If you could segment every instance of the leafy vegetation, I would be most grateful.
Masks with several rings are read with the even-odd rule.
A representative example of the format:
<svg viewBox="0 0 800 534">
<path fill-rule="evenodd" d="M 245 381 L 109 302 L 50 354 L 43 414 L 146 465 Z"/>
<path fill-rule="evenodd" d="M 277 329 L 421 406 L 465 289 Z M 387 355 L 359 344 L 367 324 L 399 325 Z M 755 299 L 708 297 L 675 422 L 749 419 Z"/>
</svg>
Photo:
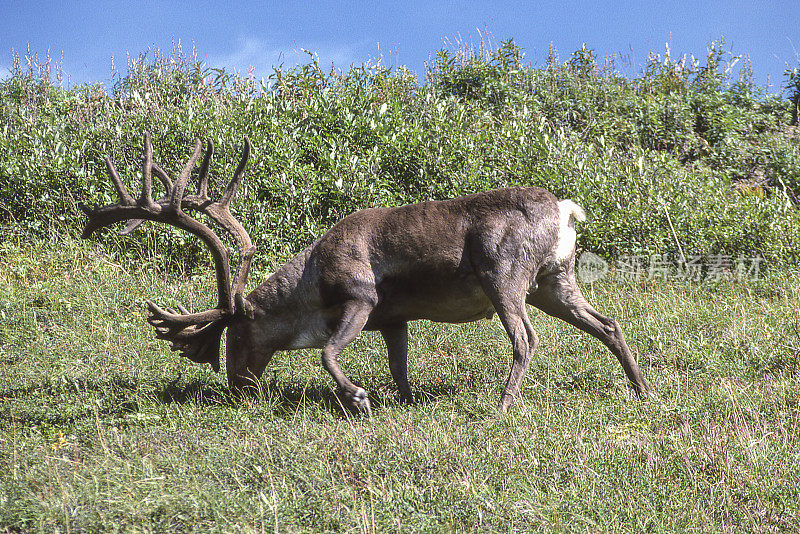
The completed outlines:
<svg viewBox="0 0 800 534">
<path fill-rule="evenodd" d="M 584 47 L 562 63 L 554 50 L 542 69 L 524 64 L 522 51 L 509 39 L 496 50 L 441 50 L 429 66 L 424 84 L 409 72 L 370 64 L 325 74 L 315 61 L 286 70 L 276 70 L 266 82 L 245 78 L 186 59 L 181 52 L 133 61 L 108 92 L 98 85 L 61 89 L 35 61 L 0 84 L 0 118 L 4 131 L 0 153 L 0 218 L 42 236 L 56 226 L 74 233 L 83 223 L 78 201 L 108 203 L 115 199 L 101 158 L 110 155 L 135 191 L 143 131 L 152 132 L 157 158 L 169 172 L 177 172 L 196 138 L 213 138 L 218 154 L 211 170 L 218 176 L 230 175 L 243 136 L 249 136 L 254 146 L 245 195 L 238 201 L 237 214 L 254 233 L 261 259 L 283 257 L 306 246 L 344 215 L 360 208 L 442 198 L 513 184 L 542 186 L 585 207 L 592 218 L 580 236 L 582 247 L 609 258 L 630 252 L 678 253 L 680 248 L 702 254 L 761 254 L 772 264 L 798 261 L 798 213 L 793 202 L 800 187 L 797 133 L 791 125 L 792 102 L 768 95 L 753 83 L 746 65 L 732 81 L 731 58 L 721 44 L 712 44 L 705 64 L 652 55 L 639 78 L 621 77 L 610 60 L 601 66 L 592 51 Z M 185 257 L 183 237 L 172 237 L 165 258 Z M 147 243 L 150 233 L 171 234 L 170 230 L 152 229 L 138 235 Z"/>
<path fill-rule="evenodd" d="M 554 531 L 795 531 L 800 529 L 800 430 L 798 234 L 799 139 L 792 123 L 797 74 L 787 69 L 788 101 L 766 94 L 752 83 L 746 64 L 736 80 L 722 43 L 711 46 L 705 64 L 653 55 L 638 78 L 626 78 L 584 46 L 562 62 L 554 49 L 543 68 L 529 66 L 512 40 L 495 49 L 442 50 L 435 55 L 422 83 L 410 72 L 369 65 L 327 74 L 314 62 L 275 72 L 264 82 L 207 67 L 176 52 L 132 61 L 111 87 L 85 86 L 64 89 L 35 58 L 0 85 L 0 529 L 13 532 L 126 531 Z M 505 418 L 493 410 L 509 368 L 509 342 L 497 319 L 455 327 L 419 322 L 411 328 L 409 374 L 418 405 L 399 406 L 380 337 L 365 333 L 342 354 L 342 367 L 372 395 L 372 419 L 342 409 L 315 351 L 284 352 L 271 362 L 257 392 L 243 396 L 229 391 L 222 376 L 172 355 L 144 320 L 144 302 L 150 298 L 205 309 L 214 293 L 205 252 L 192 238 L 152 224 L 123 239 L 108 235 L 84 242 L 76 238 L 84 222 L 77 203 L 116 201 L 101 158 L 110 154 L 132 191 L 137 190 L 142 132 L 151 131 L 158 161 L 174 175 L 199 136 L 214 139 L 217 155 L 211 165 L 218 188 L 232 172 L 245 134 L 254 144 L 246 185 L 234 207 L 259 248 L 253 283 L 354 209 L 437 198 L 512 184 L 539 185 L 585 206 L 591 218 L 579 228 L 580 247 L 610 259 L 639 254 L 763 256 L 771 269 L 754 280 L 723 275 L 698 281 L 610 277 L 583 288 L 598 308 L 620 321 L 658 398 L 642 402 L 629 397 L 623 373 L 602 344 L 567 325 L 532 311 L 532 322 L 541 339 L 516 408 Z"/>
</svg>

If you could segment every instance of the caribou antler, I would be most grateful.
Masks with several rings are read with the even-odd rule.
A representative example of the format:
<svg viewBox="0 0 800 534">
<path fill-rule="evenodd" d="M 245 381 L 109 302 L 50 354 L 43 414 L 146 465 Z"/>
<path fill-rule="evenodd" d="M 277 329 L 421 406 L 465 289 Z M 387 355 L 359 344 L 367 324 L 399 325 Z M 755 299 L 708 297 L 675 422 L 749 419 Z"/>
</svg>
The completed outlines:
<svg viewBox="0 0 800 534">
<path fill-rule="evenodd" d="M 174 183 L 162 168 L 153 162 L 153 152 L 149 134 L 145 134 L 142 188 L 138 199 L 134 199 L 125 188 L 111 160 L 107 157 L 105 161 L 113 184 L 120 198 L 117 204 L 91 208 L 81 205 L 89 219 L 83 233 L 85 239 L 97 229 L 124 220 L 129 221 L 120 233 L 126 235 L 145 220 L 161 222 L 186 230 L 200 238 L 207 246 L 212 256 L 217 279 L 218 303 L 214 309 L 193 313 L 179 305 L 178 310 L 169 309 L 165 310 L 148 301 L 150 316 L 147 320 L 155 327 L 157 338 L 171 341 L 171 350 L 180 350 L 183 356 L 197 362 L 208 362 L 218 371 L 220 337 L 228 321 L 237 311 L 246 313 L 243 296 L 249 269 L 255 249 L 245 229 L 230 213 L 230 204 L 243 177 L 250 150 L 250 141 L 245 137 L 242 157 L 232 178 L 219 201 L 213 202 L 208 196 L 208 169 L 214 146 L 210 140 L 201 166 L 197 194 L 184 195 L 188 180 L 201 152 L 202 144 L 197 139 L 193 153 Z M 193 210 L 206 214 L 235 238 L 240 251 L 239 265 L 232 285 L 228 251 L 221 239 L 206 225 L 188 215 L 185 210 Z M 166 190 L 164 196 L 157 200 L 152 200 L 152 179 L 154 173 Z"/>
</svg>

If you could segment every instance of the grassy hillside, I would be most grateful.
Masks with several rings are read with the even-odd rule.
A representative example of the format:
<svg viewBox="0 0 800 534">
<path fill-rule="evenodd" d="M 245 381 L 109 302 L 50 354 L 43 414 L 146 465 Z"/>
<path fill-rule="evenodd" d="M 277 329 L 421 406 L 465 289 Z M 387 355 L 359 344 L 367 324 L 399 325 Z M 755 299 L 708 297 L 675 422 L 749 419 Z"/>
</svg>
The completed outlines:
<svg viewBox="0 0 800 534">
<path fill-rule="evenodd" d="M 639 350 L 639 364 L 660 399 L 644 402 L 630 398 L 620 366 L 598 341 L 538 312 L 530 315 L 541 340 L 516 407 L 504 418 L 495 410 L 510 363 L 510 346 L 498 320 L 449 327 L 419 321 L 411 327 L 409 374 L 417 406 L 399 405 L 380 336 L 365 333 L 340 357 L 344 371 L 371 393 L 373 418 L 354 415 L 340 408 L 316 350 L 279 353 L 266 371 L 260 392 L 243 398 L 229 393 L 223 376 L 181 360 L 155 339 L 144 319 L 143 301 L 157 294 L 160 302 L 176 298 L 198 308 L 209 303 L 209 290 L 191 279 L 154 269 L 128 270 L 73 239 L 50 242 L 3 244 L 0 258 L 0 363 L 0 525 L 31 532 L 72 531 L 348 531 L 365 532 L 586 530 L 591 531 L 793 531 L 800 528 L 800 382 L 798 376 L 800 289 L 795 277 L 711 286 L 685 282 L 599 283 L 586 291 L 601 310 L 617 318 Z"/>
<path fill-rule="evenodd" d="M 47 67 L 34 61 L 0 85 L 0 532 L 203 531 L 274 532 L 587 531 L 800 531 L 800 321 L 798 210 L 800 140 L 792 124 L 795 102 L 768 95 L 752 83 L 746 67 L 732 79 L 731 57 L 715 43 L 704 64 L 653 56 L 638 77 L 626 78 L 585 48 L 561 60 L 553 50 L 545 66 L 529 66 L 511 40 L 496 50 L 439 51 L 423 79 L 376 65 L 327 74 L 314 62 L 276 72 L 262 83 L 189 61 L 179 53 L 132 62 L 112 87 L 59 88 Z M 109 232 L 85 242 L 77 239 L 83 224 L 78 202 L 116 202 L 101 158 L 109 153 L 132 191 L 137 189 L 142 135 L 151 131 L 157 159 L 173 175 L 187 158 L 195 137 L 211 137 L 218 152 L 211 166 L 217 191 L 233 171 L 244 135 L 254 142 L 246 186 L 234 207 L 258 246 L 252 284 L 355 208 L 445 197 L 512 184 L 541 185 L 586 207 L 590 219 L 579 227 L 579 245 L 616 265 L 616 275 L 582 287 L 597 308 L 620 322 L 658 399 L 631 399 L 621 368 L 602 344 L 561 322 L 530 311 L 540 342 L 513 412 L 503 417 L 494 410 L 510 365 L 510 344 L 498 319 L 456 326 L 417 322 L 410 328 L 409 376 L 418 405 L 399 405 L 380 336 L 364 333 L 341 355 L 342 370 L 371 393 L 372 418 L 342 409 L 315 350 L 276 354 L 256 392 L 245 396 L 229 391 L 223 377 L 172 354 L 145 322 L 145 300 L 200 309 L 213 305 L 213 282 L 205 251 L 190 237 L 152 224 L 123 239 Z M 697 279 L 674 272 L 624 272 L 633 257 L 671 265 L 681 255 L 707 266 Z M 739 258 L 762 258 L 765 268 L 735 276 Z"/>
</svg>

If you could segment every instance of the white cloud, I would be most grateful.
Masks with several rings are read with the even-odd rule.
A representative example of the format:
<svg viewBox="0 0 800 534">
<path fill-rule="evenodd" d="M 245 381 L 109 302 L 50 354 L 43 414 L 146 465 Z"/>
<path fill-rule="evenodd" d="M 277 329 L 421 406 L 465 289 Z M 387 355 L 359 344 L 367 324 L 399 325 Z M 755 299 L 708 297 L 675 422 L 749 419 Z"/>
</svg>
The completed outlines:
<svg viewBox="0 0 800 534">
<path fill-rule="evenodd" d="M 238 39 L 236 49 L 227 53 L 210 54 L 207 59 L 209 67 L 216 68 L 224 67 L 229 70 L 234 69 L 245 75 L 252 68 L 256 77 L 265 77 L 272 73 L 273 67 L 281 66 L 289 67 L 310 62 L 310 57 L 303 49 L 313 53 L 323 71 L 327 71 L 332 63 L 339 69 L 347 70 L 351 64 L 365 61 L 368 57 L 359 57 L 356 48 L 363 48 L 364 43 L 343 44 L 339 43 L 296 43 L 289 45 L 280 45 L 257 38 L 249 37 Z"/>
<path fill-rule="evenodd" d="M 255 69 L 258 75 L 262 75 L 271 70 L 271 65 L 276 64 L 280 54 L 280 49 L 270 46 L 266 43 L 258 39 L 252 38 L 239 38 L 236 49 L 226 53 L 210 55 L 208 61 L 210 67 L 219 68 L 234 69 L 246 73 L 251 67 Z"/>
</svg>

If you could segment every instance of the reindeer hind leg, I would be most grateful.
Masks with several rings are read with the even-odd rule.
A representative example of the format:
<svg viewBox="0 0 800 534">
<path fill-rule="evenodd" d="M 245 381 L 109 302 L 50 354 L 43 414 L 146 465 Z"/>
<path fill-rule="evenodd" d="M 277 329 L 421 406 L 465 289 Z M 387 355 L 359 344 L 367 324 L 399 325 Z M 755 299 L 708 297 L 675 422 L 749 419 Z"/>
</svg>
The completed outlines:
<svg viewBox="0 0 800 534">
<path fill-rule="evenodd" d="M 555 317 L 561 319 L 600 340 L 618 359 L 634 391 L 640 395 L 649 395 L 652 391 L 643 377 L 640 368 L 627 343 L 617 321 L 600 314 L 584 297 L 572 278 L 561 275 L 552 277 L 541 283 L 538 290 L 528 296 L 528 303 Z"/>
</svg>

